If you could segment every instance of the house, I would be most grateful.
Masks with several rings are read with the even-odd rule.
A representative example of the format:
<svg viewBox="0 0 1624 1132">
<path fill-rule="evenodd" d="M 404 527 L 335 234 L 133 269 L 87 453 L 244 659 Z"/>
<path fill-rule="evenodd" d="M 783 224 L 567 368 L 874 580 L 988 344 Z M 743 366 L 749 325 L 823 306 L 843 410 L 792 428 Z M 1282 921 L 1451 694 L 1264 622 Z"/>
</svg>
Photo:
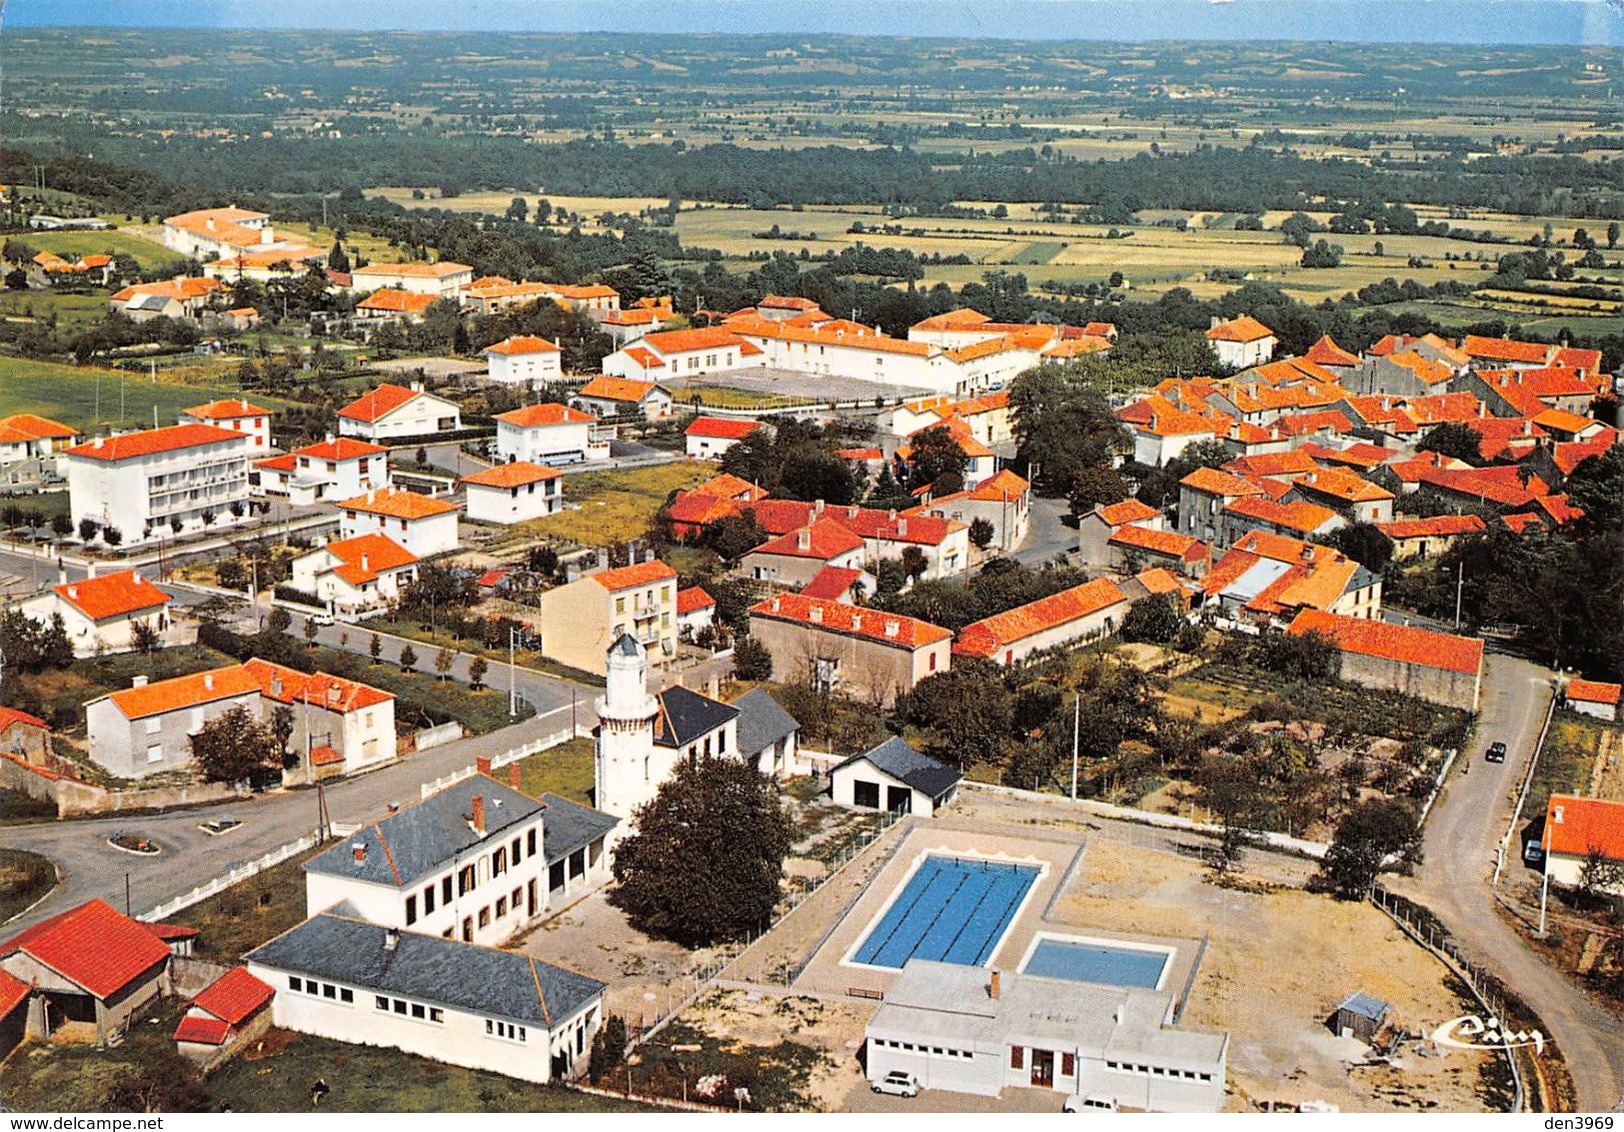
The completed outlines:
<svg viewBox="0 0 1624 1132">
<path fill-rule="evenodd" d="M 1041 651 L 1106 636 L 1116 631 L 1129 608 L 1128 598 L 1115 581 L 1102 577 L 972 623 L 961 629 L 951 652 L 957 657 L 980 657 L 1008 668 Z"/>
<path fill-rule="evenodd" d="M 1575 678 L 1570 680 L 1564 691 L 1564 705 L 1568 710 L 1602 719 L 1609 722 L 1618 722 L 1620 717 L 1621 685 Z"/>
<path fill-rule="evenodd" d="M 123 1032 L 135 1015 L 158 995 L 170 992 L 170 949 L 149 926 L 122 914 L 98 898 L 39 922 L 0 944 L 0 972 L 28 987 L 26 1030 L 32 1036 L 49 1039 L 66 1027 L 91 1027 L 98 1045 Z"/>
<path fill-rule="evenodd" d="M 458 507 L 448 501 L 396 488 L 384 488 L 335 503 L 343 513 L 340 523 L 343 538 L 352 539 L 371 534 L 387 535 L 413 555 L 422 558 L 457 549 L 459 545 L 458 526 Z"/>
<path fill-rule="evenodd" d="M 246 662 L 150 683 L 145 676 L 135 677 L 131 687 L 96 698 L 85 705 L 91 759 L 121 778 L 136 778 L 192 766 L 192 737 L 210 721 L 239 706 L 264 723 L 269 721 L 278 707 L 289 709 L 293 719 L 286 752 L 297 759 L 289 769 L 293 781 L 309 781 L 371 767 L 396 757 L 394 695 L 371 686 L 322 673 L 311 674 L 253 658 Z"/>
<path fill-rule="evenodd" d="M 203 424 L 181 425 L 96 438 L 65 450 L 63 457 L 70 496 L 71 518 L 77 528 L 85 519 L 120 532 L 125 547 L 240 522 L 248 513 L 250 439 L 245 433 Z"/>
<path fill-rule="evenodd" d="M 1624 802 L 1557 793 L 1549 796 L 1542 835 L 1544 881 L 1572 888 L 1580 887 L 1585 880 L 1585 870 L 1592 857 L 1615 866 L 1624 865 Z M 1615 873 L 1614 884 L 1607 890 L 1614 895 L 1624 895 L 1624 883 L 1618 883 Z"/>
<path fill-rule="evenodd" d="M 880 745 L 841 762 L 830 771 L 830 796 L 836 804 L 857 809 L 880 809 L 893 814 L 914 814 L 927 819 L 953 800 L 963 776 L 955 769 L 918 751 L 899 737 L 892 737 Z"/>
<path fill-rule="evenodd" d="M 1485 644 L 1480 640 L 1382 621 L 1378 618 L 1361 618 L 1307 608 L 1297 613 L 1286 631 L 1295 637 L 1318 632 L 1340 653 L 1340 678 L 1364 686 L 1396 692 L 1473 712 L 1478 708 Z"/>
<path fill-rule="evenodd" d="M 137 626 L 146 626 L 161 636 L 171 627 L 167 610 L 172 598 L 136 571 L 124 571 L 73 581 L 64 581 L 39 595 L 20 602 L 13 607 L 32 620 L 48 626 L 56 616 L 60 616 L 76 657 L 90 657 L 99 651 L 120 652 L 134 648 Z"/>
<path fill-rule="evenodd" d="M 163 219 L 163 245 L 187 258 L 202 260 L 223 258 L 249 250 L 275 247 L 277 243 L 269 216 L 264 213 L 232 207 L 191 211 Z"/>
<path fill-rule="evenodd" d="M 1216 441 L 1221 431 L 1228 433 L 1229 420 L 1220 414 L 1207 415 L 1180 408 L 1160 396 L 1154 396 L 1118 412 L 1132 433 L 1134 441 L 1134 460 L 1157 468 L 1178 457 L 1190 445 L 1207 441 Z"/>
<path fill-rule="evenodd" d="M 1200 540 L 1175 532 L 1134 524 L 1126 524 L 1113 532 L 1107 540 L 1109 567 L 1122 573 L 1133 574 L 1148 566 L 1163 566 L 1186 577 L 1198 578 L 1206 574 L 1211 558 L 1211 547 Z"/>
<path fill-rule="evenodd" d="M 789 588 L 802 588 L 826 568 L 861 570 L 864 564 L 866 543 L 863 537 L 831 518 L 818 518 L 808 525 L 764 543 L 742 557 L 733 572 L 733 576 L 761 583 Z"/>
<path fill-rule="evenodd" d="M 665 329 L 676 317 L 668 299 L 663 299 L 662 305 L 648 306 L 635 306 L 629 309 L 610 311 L 595 316 L 599 327 L 611 337 L 616 347 L 624 346 L 652 333 Z M 637 300 L 641 305 L 655 300 Z"/>
<path fill-rule="evenodd" d="M 865 1027 L 867 1078 L 876 1083 L 893 1070 L 911 1073 L 924 1088 L 997 1097 L 1005 1087 L 1043 1089 L 1121 1109 L 1161 1112 L 1219 1112 L 1224 1102 L 1228 1033 L 1179 1026 L 1174 991 L 1112 986 L 912 958 L 885 993 L 884 1001 Z"/>
<path fill-rule="evenodd" d="M 674 528 L 685 537 L 693 537 L 704 525 L 725 516 L 751 511 L 762 528 L 774 536 L 788 535 L 821 522 L 833 522 L 862 539 L 864 561 L 912 558 L 908 548 L 913 547 L 923 562 L 922 577 L 934 579 L 955 576 L 969 567 L 968 529 L 965 524 L 930 515 L 849 505 L 831 507 L 820 501 L 759 499 L 746 503 L 708 495 L 709 485 L 703 485 L 677 500 L 670 510 Z M 831 535 L 812 539 L 808 550 L 815 554 L 822 545 L 845 547 L 850 540 Z M 775 542 L 775 552 L 791 548 L 794 544 Z M 800 584 L 811 578 L 807 573 Z"/>
<path fill-rule="evenodd" d="M 1304 473 L 1293 480 L 1292 490 L 1283 498 L 1288 503 L 1299 499 L 1325 507 L 1339 514 L 1348 522 L 1383 523 L 1391 520 L 1394 497 L 1392 493 L 1351 471 L 1340 468 L 1327 468 Z"/>
<path fill-rule="evenodd" d="M 684 430 L 686 441 L 686 453 L 689 458 L 716 459 L 761 425 L 753 419 L 734 419 L 698 416 Z"/>
<path fill-rule="evenodd" d="M 390 289 L 430 297 L 431 301 L 442 299 L 455 299 L 462 288 L 473 282 L 473 268 L 467 265 L 448 261 L 429 263 L 420 261 L 394 264 L 372 264 L 352 269 L 352 289 L 360 292 Z"/>
<path fill-rule="evenodd" d="M 1273 331 L 1250 315 L 1243 315 L 1235 319 L 1227 321 L 1214 318 L 1206 337 L 1221 364 L 1235 370 L 1247 369 L 1269 361 L 1279 342 Z"/>
<path fill-rule="evenodd" d="M 197 321 L 217 296 L 224 298 L 226 286 L 213 278 L 177 276 L 166 281 L 128 285 L 113 294 L 108 301 L 109 312 L 122 315 L 137 323 L 160 317 L 189 321 Z"/>
<path fill-rule="evenodd" d="M 552 468 L 524 461 L 516 461 L 498 465 L 462 479 L 466 489 L 467 516 L 474 521 L 502 524 L 512 524 L 552 515 L 563 508 L 563 473 Z"/>
<path fill-rule="evenodd" d="M 592 1039 L 603 1022 L 603 983 L 532 957 L 372 923 L 336 913 L 323 913 L 307 920 L 246 955 L 249 972 L 275 989 L 271 1014 L 276 1027 L 353 1044 L 385 1046 L 451 1064 L 544 1084 L 572 1079 L 584 1070 Z"/>
<path fill-rule="evenodd" d="M 714 625 L 716 610 L 716 600 L 703 588 L 696 585 L 679 590 L 676 595 L 677 622 L 679 638 L 685 641 L 692 641 L 699 632 Z"/>
<path fill-rule="evenodd" d="M 902 514 L 931 516 L 964 525 L 967 530 L 978 520 L 985 520 L 993 529 L 987 551 L 1006 552 L 1018 547 L 1026 538 L 1030 519 L 1031 488 L 1030 482 L 1005 468 L 968 490 L 932 498 L 928 496 L 922 505 Z"/>
<path fill-rule="evenodd" d="M 373 533 L 350 538 L 336 539 L 295 558 L 291 564 L 291 581 L 294 588 L 317 598 L 334 614 L 349 618 L 399 600 L 406 586 L 416 578 L 419 558 L 393 539 L 383 534 Z"/>
<path fill-rule="evenodd" d="M 254 405 L 241 398 L 219 400 L 190 407 L 179 413 L 178 423 L 182 425 L 207 425 L 241 433 L 249 437 L 248 449 L 250 453 L 264 453 L 271 449 L 270 411 Z"/>
<path fill-rule="evenodd" d="M 504 384 L 558 381 L 562 378 L 561 349 L 556 343 L 537 336 L 519 335 L 506 338 L 486 348 L 483 353 L 488 367 L 488 376 L 492 381 Z"/>
<path fill-rule="evenodd" d="M 78 442 L 80 434 L 70 426 L 33 414 L 24 413 L 0 418 L 0 467 L 31 459 L 47 460 Z M 56 465 L 53 460 L 48 470 L 54 470 Z"/>
<path fill-rule="evenodd" d="M 1169 570 L 1159 567 L 1151 567 L 1122 580 L 1119 584 L 1130 605 L 1149 597 L 1165 597 L 1172 601 L 1179 612 L 1187 614 L 1190 610 L 1196 591 L 1194 586 Z"/>
<path fill-rule="evenodd" d="M 1162 531 L 1164 520 L 1162 513 L 1133 497 L 1114 504 L 1100 504 L 1079 519 L 1078 551 L 1083 563 L 1093 567 L 1106 567 L 1112 560 L 1110 537 L 1124 527 L 1131 524 Z"/>
<path fill-rule="evenodd" d="M 888 706 L 933 673 L 947 671 L 951 662 L 951 631 L 907 616 L 856 607 L 846 603 L 787 593 L 776 595 L 751 607 L 751 635 L 771 653 L 775 677 L 783 682 L 807 681 L 828 690 L 837 689 L 880 706 Z"/>
<path fill-rule="evenodd" d="M 677 636 L 676 593 L 676 571 L 663 562 L 652 560 L 585 576 L 541 594 L 542 655 L 595 675 L 604 675 L 607 649 L 623 632 L 633 635 L 641 646 L 657 649 L 663 657 L 675 656 Z"/>
<path fill-rule="evenodd" d="M 235 966 L 206 987 L 188 1003 L 173 1035 L 179 1054 L 207 1066 L 212 1066 L 248 1041 L 258 1037 L 271 1027 L 271 1012 L 269 1008 L 275 990 L 241 966 Z"/>
<path fill-rule="evenodd" d="M 1432 557 L 1447 551 L 1458 538 L 1484 532 L 1487 527 L 1478 515 L 1440 515 L 1432 518 L 1416 519 L 1399 519 L 1377 524 L 1378 529 L 1393 542 L 1393 557 L 1395 561 Z"/>
<path fill-rule="evenodd" d="M 1313 609 L 1371 619 L 1380 617 L 1382 578 L 1334 549 L 1266 531 L 1254 530 L 1241 537 L 1214 565 L 1201 584 L 1203 603 L 1224 617 L 1248 624 L 1287 624 L 1301 609 Z"/>
<path fill-rule="evenodd" d="M 355 305 L 355 321 L 364 326 L 395 322 L 420 323 L 427 309 L 440 301 L 435 295 L 390 288 L 375 291 Z"/>
<path fill-rule="evenodd" d="M 1347 520 L 1331 508 L 1299 498 L 1286 502 L 1277 501 L 1266 496 L 1241 497 L 1227 506 L 1219 515 L 1219 535 L 1217 546 L 1222 549 L 1232 546 L 1251 531 L 1260 530 L 1295 538 L 1311 539 L 1325 535 L 1346 525 Z"/>
<path fill-rule="evenodd" d="M 1356 355 L 1340 347 L 1328 333 L 1319 338 L 1302 357 L 1306 360 L 1329 371 L 1339 380 L 1350 377 L 1359 370 L 1363 361 Z"/>
<path fill-rule="evenodd" d="M 1373 1043 L 1376 1036 L 1386 1025 L 1391 1011 L 1390 1004 L 1361 991 L 1354 991 L 1341 1000 L 1332 1015 L 1331 1030 L 1341 1037 L 1352 1037 L 1368 1044 Z"/>
<path fill-rule="evenodd" d="M 764 688 L 756 688 L 732 703 L 738 713 L 736 724 L 736 743 L 739 757 L 754 764 L 762 774 L 781 779 L 796 773 L 799 767 L 798 738 L 799 724 Z"/>
<path fill-rule="evenodd" d="M 499 460 L 516 460 L 551 466 L 608 458 L 616 426 L 597 424 L 597 418 L 573 408 L 554 403 L 527 406 L 498 414 L 496 446 Z"/>
<path fill-rule="evenodd" d="M 748 367 L 758 367 L 765 363 L 765 353 L 758 345 L 724 327 L 650 332 L 604 358 L 600 368 L 603 376 L 632 380 L 642 383 L 666 382 L 679 378 L 691 378 Z"/>
<path fill-rule="evenodd" d="M 440 433 L 459 431 L 462 427 L 459 408 L 455 403 L 424 391 L 421 384 L 415 383 L 409 388 L 384 383 L 338 410 L 339 433 L 377 443 L 398 442 L 404 438 L 430 437 Z"/>
<path fill-rule="evenodd" d="M 865 571 L 853 568 L 825 567 L 798 591 L 805 597 L 844 602 L 855 605 L 860 598 L 871 597 L 877 590 L 877 578 Z"/>
<path fill-rule="evenodd" d="M 604 838 L 616 822 L 609 815 L 575 806 L 594 819 L 584 823 L 573 813 L 554 824 L 552 803 L 531 798 L 490 776 L 489 760 L 479 760 L 478 772 L 365 825 L 336 845 L 305 863 L 306 909 L 310 917 L 341 907 L 371 922 L 395 929 L 494 947 L 543 918 L 547 910 L 589 884 L 602 884 L 610 873 Z"/>
<path fill-rule="evenodd" d="M 608 375 L 595 378 L 585 384 L 571 399 L 571 404 L 600 418 L 640 415 L 648 420 L 663 419 L 670 416 L 674 402 L 671 393 L 657 382 Z"/>
<path fill-rule="evenodd" d="M 262 493 L 287 495 L 292 505 L 298 506 L 345 498 L 388 487 L 389 480 L 387 448 L 351 437 L 334 438 L 330 435 L 322 442 L 302 447 L 284 455 L 258 461 L 254 465 Z"/>
<path fill-rule="evenodd" d="M 1222 535 L 1221 513 L 1232 503 L 1243 498 L 1265 496 L 1264 489 L 1245 477 L 1209 467 L 1199 467 L 1180 481 L 1177 513 L 1179 533 L 1210 543 L 1216 542 Z"/>
<path fill-rule="evenodd" d="M 0 754 L 7 753 L 17 755 L 25 762 L 36 765 L 42 764 L 52 752 L 51 728 L 45 721 L 15 708 L 0 706 Z"/>
</svg>

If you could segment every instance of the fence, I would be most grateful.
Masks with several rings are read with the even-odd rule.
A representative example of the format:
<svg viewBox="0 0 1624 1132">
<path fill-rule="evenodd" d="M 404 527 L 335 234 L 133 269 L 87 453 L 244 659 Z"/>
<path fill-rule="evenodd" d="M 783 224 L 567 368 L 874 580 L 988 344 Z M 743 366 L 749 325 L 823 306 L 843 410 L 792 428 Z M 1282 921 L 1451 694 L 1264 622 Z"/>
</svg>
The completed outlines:
<svg viewBox="0 0 1624 1132">
<path fill-rule="evenodd" d="M 1491 887 L 1496 887 L 1504 867 L 1506 851 L 1515 833 L 1551 725 L 1554 717 L 1557 700 L 1554 692 L 1542 728 L 1520 787 L 1516 804 L 1504 835 L 1497 848 L 1496 863 L 1491 882 Z"/>
<path fill-rule="evenodd" d="M 493 770 L 557 746 L 575 737 L 575 729 L 572 727 L 544 736 L 492 757 L 490 761 Z M 420 797 L 425 799 L 438 792 L 477 773 L 477 765 L 468 765 L 420 786 Z"/>
<path fill-rule="evenodd" d="M 209 897 L 320 844 L 322 839 L 312 834 L 277 848 L 254 860 L 238 866 L 180 896 L 152 908 L 137 918 L 148 921 L 160 921 Z"/>
</svg>

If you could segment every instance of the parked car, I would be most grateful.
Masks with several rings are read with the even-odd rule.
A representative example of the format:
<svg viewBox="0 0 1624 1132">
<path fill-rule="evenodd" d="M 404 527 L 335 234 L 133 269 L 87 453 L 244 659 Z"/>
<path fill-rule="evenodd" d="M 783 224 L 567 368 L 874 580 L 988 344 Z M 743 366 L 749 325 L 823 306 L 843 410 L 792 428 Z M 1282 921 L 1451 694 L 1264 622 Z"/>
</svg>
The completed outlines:
<svg viewBox="0 0 1624 1132">
<path fill-rule="evenodd" d="M 1505 763 L 1507 755 L 1507 747 L 1504 742 L 1496 741 L 1490 745 L 1485 756 L 1486 762 L 1499 763 Z"/>
<path fill-rule="evenodd" d="M 916 1077 L 910 1072 L 894 1070 L 887 1073 L 881 1080 L 872 1083 L 873 1092 L 912 1098 L 918 1095 L 919 1087 Z"/>
<path fill-rule="evenodd" d="M 1073 1094 L 1067 1097 L 1063 1105 L 1063 1112 L 1070 1113 L 1114 1112 L 1119 1110 L 1116 1098 L 1095 1095 L 1083 1096 Z"/>
</svg>

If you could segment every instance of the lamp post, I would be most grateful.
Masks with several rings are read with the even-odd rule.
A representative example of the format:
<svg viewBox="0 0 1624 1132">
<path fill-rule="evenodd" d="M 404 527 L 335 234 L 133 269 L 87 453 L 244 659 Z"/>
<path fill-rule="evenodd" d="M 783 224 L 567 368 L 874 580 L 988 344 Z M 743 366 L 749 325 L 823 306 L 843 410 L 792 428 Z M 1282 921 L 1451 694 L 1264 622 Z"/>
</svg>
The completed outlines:
<svg viewBox="0 0 1624 1132">
<path fill-rule="evenodd" d="M 509 659 L 510 679 L 509 718 L 515 717 L 517 713 L 516 702 L 516 627 L 509 625 Z"/>
</svg>

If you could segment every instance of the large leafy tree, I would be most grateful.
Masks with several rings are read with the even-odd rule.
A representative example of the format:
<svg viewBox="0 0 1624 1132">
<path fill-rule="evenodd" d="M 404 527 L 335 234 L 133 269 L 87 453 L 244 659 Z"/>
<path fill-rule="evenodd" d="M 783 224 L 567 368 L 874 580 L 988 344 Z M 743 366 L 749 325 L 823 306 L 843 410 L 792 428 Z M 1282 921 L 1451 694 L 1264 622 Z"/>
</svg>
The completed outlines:
<svg viewBox="0 0 1624 1132">
<path fill-rule="evenodd" d="M 243 707 L 234 707 L 207 723 L 191 737 L 193 758 L 204 775 L 211 781 L 238 782 L 251 779 L 281 765 L 282 752 L 271 728 L 259 721 Z"/>
<path fill-rule="evenodd" d="M 963 476 L 968 464 L 968 458 L 962 446 L 945 425 L 938 425 L 921 430 L 910 438 L 910 474 L 911 486 L 916 488 L 936 484 L 945 478 L 951 477 L 953 483 L 944 485 L 942 493 L 958 490 L 963 482 Z"/>
<path fill-rule="evenodd" d="M 1035 471 L 1037 488 L 1048 495 L 1067 493 L 1083 469 L 1109 464 L 1113 457 L 1127 452 L 1129 440 L 1102 388 L 1090 378 L 1082 363 L 1041 365 L 1018 376 L 1012 386 L 1010 404 L 1020 457 Z"/>
<path fill-rule="evenodd" d="M 1362 899 L 1367 895 L 1377 876 L 1389 859 L 1402 866 L 1412 865 L 1420 861 L 1420 833 L 1413 814 L 1403 805 L 1390 799 L 1371 799 L 1357 805 L 1343 817 L 1323 860 L 1323 878 L 1337 895 L 1345 899 Z"/>
<path fill-rule="evenodd" d="M 781 806 L 776 784 L 747 763 L 730 758 L 704 758 L 691 763 L 681 762 L 653 799 L 635 812 L 636 832 L 621 842 L 612 868 L 617 885 L 609 897 L 639 931 L 693 948 L 744 938 L 768 925 L 780 894 L 783 861 L 791 845 L 791 825 Z"/>
<path fill-rule="evenodd" d="M 981 761 L 990 762 L 997 758 L 1000 744 L 1010 732 L 1014 698 L 1005 686 L 1002 669 L 989 661 L 972 658 L 956 662 L 949 671 L 929 676 L 899 700 L 895 711 L 903 721 L 926 730 L 928 753 L 962 767 Z"/>
</svg>

